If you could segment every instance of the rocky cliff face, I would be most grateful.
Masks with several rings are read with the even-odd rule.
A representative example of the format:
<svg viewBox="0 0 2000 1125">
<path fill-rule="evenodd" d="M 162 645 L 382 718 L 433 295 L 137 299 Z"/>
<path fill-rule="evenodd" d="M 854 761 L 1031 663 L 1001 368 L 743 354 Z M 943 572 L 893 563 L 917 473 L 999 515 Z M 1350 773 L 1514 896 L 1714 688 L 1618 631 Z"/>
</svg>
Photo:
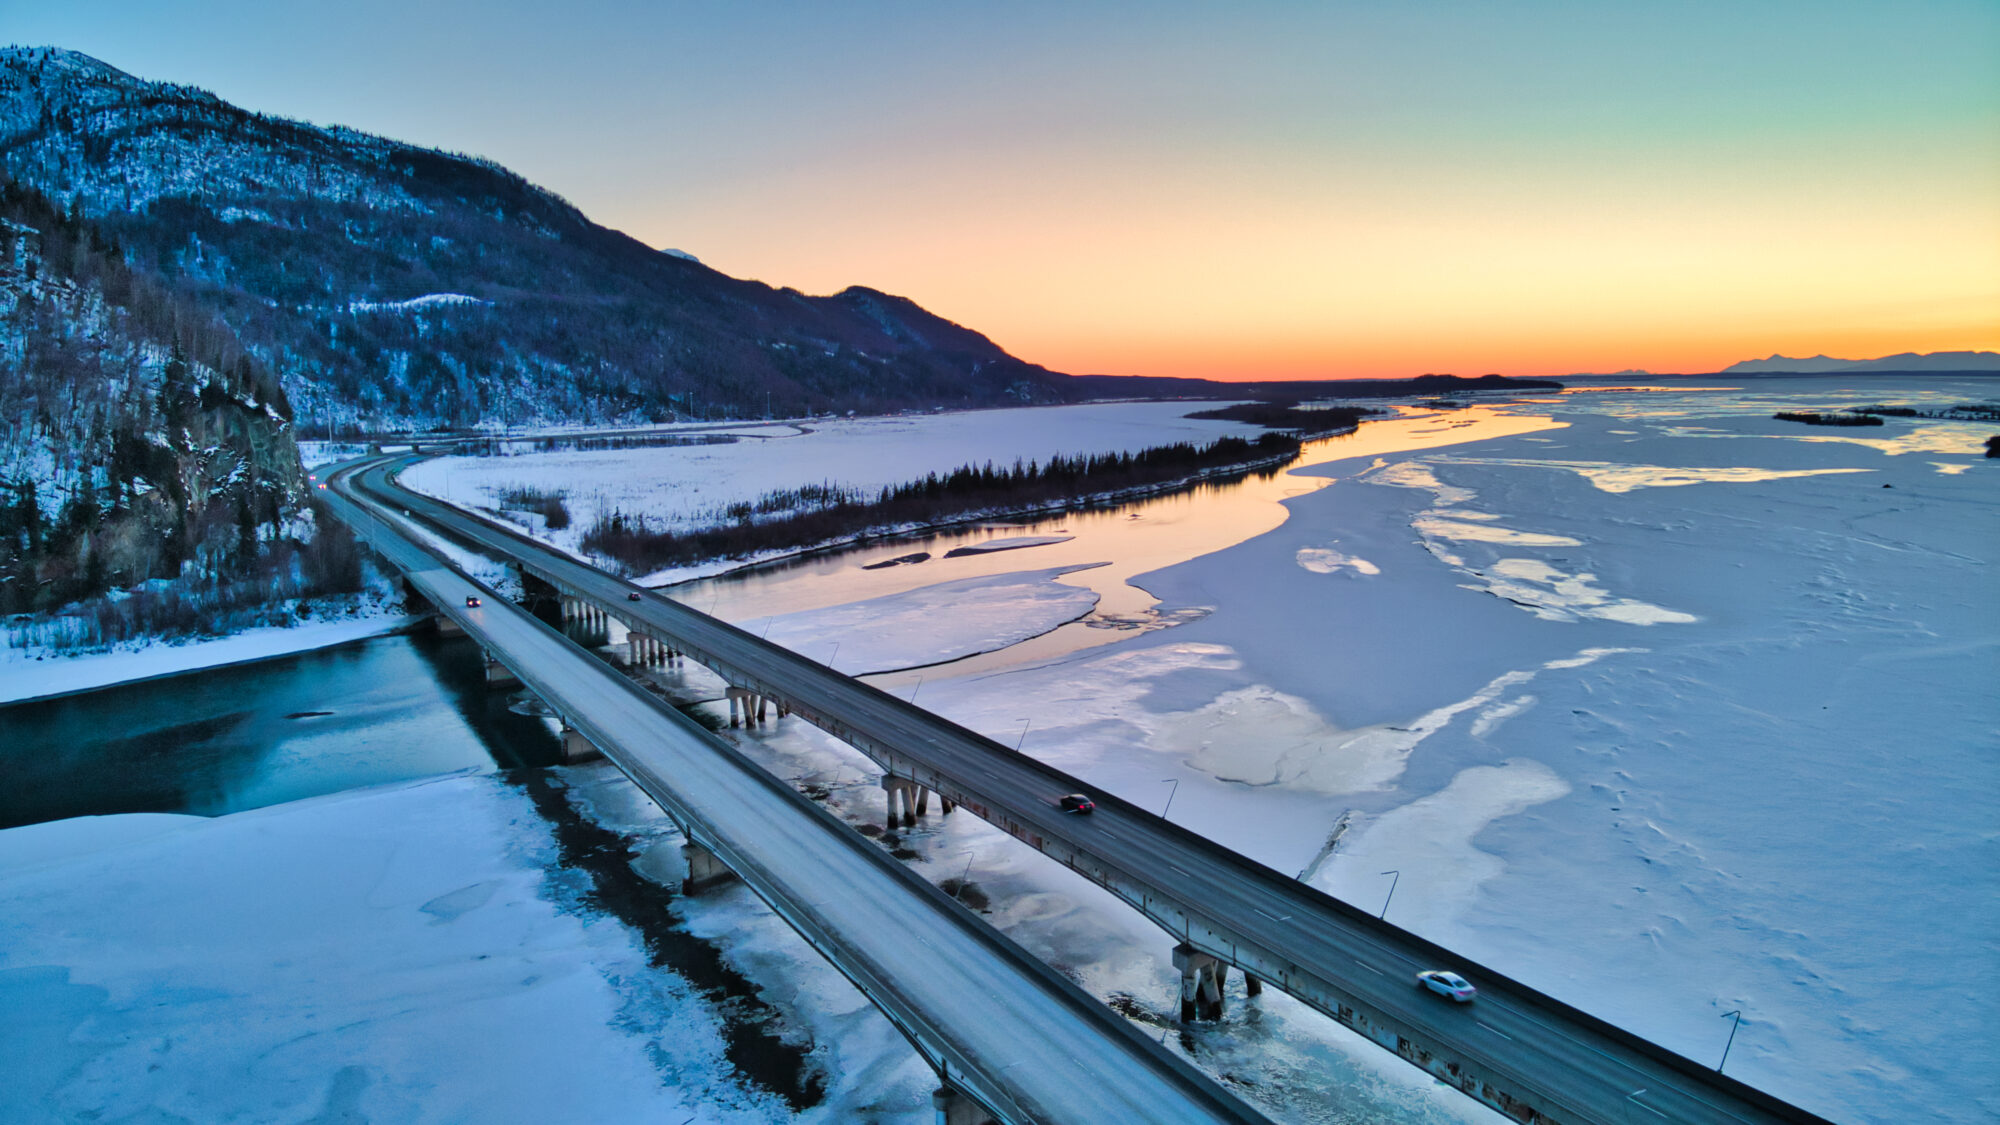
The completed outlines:
<svg viewBox="0 0 2000 1125">
<path fill-rule="evenodd" d="M 74 51 L 0 49 L 0 170 L 102 229 L 140 271 L 185 280 L 203 305 L 229 323 L 252 354 L 279 373 L 306 426 L 604 420 L 1056 401 L 1073 395 L 1065 379 L 1014 358 L 979 334 L 930 314 L 912 302 L 859 287 L 822 298 L 735 279 L 592 223 L 567 202 L 487 161 L 249 112 L 194 88 L 140 80 Z"/>
<path fill-rule="evenodd" d="M 299 538 L 308 530 L 307 495 L 285 394 L 275 378 L 227 329 L 167 288 L 128 267 L 100 230 L 60 212 L 38 194 L 10 185 L 0 189 L 0 613 L 46 609 L 111 588 L 166 577 L 211 582 L 240 577 L 268 563 L 272 543 Z"/>
</svg>

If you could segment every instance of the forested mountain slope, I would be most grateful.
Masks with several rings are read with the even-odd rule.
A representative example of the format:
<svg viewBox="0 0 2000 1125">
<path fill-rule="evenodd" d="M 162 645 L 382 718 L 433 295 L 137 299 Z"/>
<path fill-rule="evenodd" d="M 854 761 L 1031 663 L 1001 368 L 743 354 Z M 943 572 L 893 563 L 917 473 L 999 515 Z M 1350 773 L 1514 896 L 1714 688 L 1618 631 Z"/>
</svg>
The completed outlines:
<svg viewBox="0 0 2000 1125">
<path fill-rule="evenodd" d="M 285 393 L 267 366 L 243 347 L 231 330 L 184 297 L 124 263 L 117 247 L 91 224 L 65 216 L 32 189 L 0 183 L 0 612 L 46 609 L 118 585 L 185 576 L 210 586 L 271 565 L 273 547 L 308 534 L 307 495 Z"/>
<path fill-rule="evenodd" d="M 982 335 L 932 315 L 908 300 L 860 287 L 822 298 L 733 278 L 594 224 L 564 200 L 487 161 L 249 112 L 198 89 L 137 79 L 86 55 L 53 48 L 0 49 L 0 170 L 100 228 L 140 270 L 176 279 L 282 379 L 308 433 L 325 426 L 663 418 L 677 416 L 1059 401 L 1076 395 L 1064 378 L 1013 358 Z"/>
</svg>

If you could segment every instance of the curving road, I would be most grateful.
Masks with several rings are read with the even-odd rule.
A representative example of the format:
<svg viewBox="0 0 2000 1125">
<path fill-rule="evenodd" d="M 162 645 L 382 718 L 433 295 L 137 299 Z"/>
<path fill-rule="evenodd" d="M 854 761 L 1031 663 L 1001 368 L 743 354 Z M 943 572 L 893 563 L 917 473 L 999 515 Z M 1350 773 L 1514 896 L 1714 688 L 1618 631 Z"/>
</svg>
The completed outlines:
<svg viewBox="0 0 2000 1125">
<path fill-rule="evenodd" d="M 729 625 L 593 568 L 518 533 L 400 488 L 392 478 L 395 459 L 370 462 L 352 481 L 360 492 L 580 597 L 641 632 L 670 641 L 738 685 L 771 697 L 862 750 L 892 773 L 925 784 L 1110 889 L 1187 944 L 1274 984 L 1511 1117 L 1528 1122 L 1825 1123 L 1823 1119 L 1646 1041 L 1450 952 L 1112 796 L 1099 796 L 1093 817 L 1065 816 L 1054 803 L 1058 795 L 1091 787 L 1021 753 Z M 1415 987 L 1415 972 L 1428 968 L 1455 968 L 1480 986 L 1478 1001 L 1459 1006 Z"/>
<path fill-rule="evenodd" d="M 1267 1120 L 841 822 L 554 630 L 451 568 L 408 534 L 399 517 L 349 493 L 344 472 L 331 480 L 334 509 L 423 594 L 560 713 L 665 809 L 696 843 L 711 850 L 880 1007 L 950 1084 L 1010 1123 L 1194 1122 L 1247 1125 Z M 468 595 L 479 595 L 482 606 L 467 607 Z"/>
</svg>

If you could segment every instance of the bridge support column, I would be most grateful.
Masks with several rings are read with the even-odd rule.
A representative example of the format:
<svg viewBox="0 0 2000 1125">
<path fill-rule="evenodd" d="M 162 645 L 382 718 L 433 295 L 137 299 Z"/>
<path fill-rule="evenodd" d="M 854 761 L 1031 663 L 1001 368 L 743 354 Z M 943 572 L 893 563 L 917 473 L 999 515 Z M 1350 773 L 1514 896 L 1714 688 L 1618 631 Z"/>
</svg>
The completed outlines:
<svg viewBox="0 0 2000 1125">
<path fill-rule="evenodd" d="M 462 637 L 466 635 L 465 630 L 454 620 L 448 616 L 440 614 L 435 617 L 438 636 L 445 638 L 451 638 Z"/>
<path fill-rule="evenodd" d="M 743 726 L 762 725 L 767 719 L 766 699 L 750 689 L 731 687 L 726 692 L 730 708 L 730 724 L 732 728 L 738 726 L 740 706 L 740 720 Z"/>
<path fill-rule="evenodd" d="M 1228 967 L 1225 962 L 1182 943 L 1173 949 L 1173 963 L 1182 973 L 1181 1004 L 1181 1022 L 1211 1021 L 1220 1020 L 1223 1015 L 1223 988 Z"/>
<path fill-rule="evenodd" d="M 983 1106 L 948 1085 L 942 1085 L 933 1092 L 932 1100 L 936 1113 L 936 1125 L 992 1125 L 993 1120 Z"/>
<path fill-rule="evenodd" d="M 565 724 L 563 731 L 563 762 L 574 763 L 594 759 L 602 756 L 598 748 L 581 732 Z"/>
<path fill-rule="evenodd" d="M 520 681 L 506 666 L 498 661 L 489 653 L 484 653 L 484 678 L 489 687 L 506 687 L 519 686 Z"/>
<path fill-rule="evenodd" d="M 890 775 L 883 775 L 880 783 L 885 792 L 886 804 L 886 826 L 892 830 L 901 825 L 907 826 L 916 824 L 918 816 L 927 815 L 929 798 L 932 791 L 927 787 L 911 779 Z M 943 813 L 949 813 L 954 806 L 938 794 Z"/>
<path fill-rule="evenodd" d="M 682 852 L 689 871 L 683 882 L 683 893 L 691 895 L 734 880 L 738 877 L 709 849 L 697 843 L 690 842 L 683 845 Z"/>
<path fill-rule="evenodd" d="M 1244 976 L 1245 982 L 1245 993 L 1247 997 L 1255 997 L 1261 995 L 1262 987 L 1260 978 L 1253 974 L 1246 972 Z"/>
<path fill-rule="evenodd" d="M 892 775 L 883 775 L 880 782 L 885 794 L 886 811 L 885 820 L 887 829 L 893 830 L 905 824 L 915 824 L 914 795 L 915 782 Z"/>
</svg>

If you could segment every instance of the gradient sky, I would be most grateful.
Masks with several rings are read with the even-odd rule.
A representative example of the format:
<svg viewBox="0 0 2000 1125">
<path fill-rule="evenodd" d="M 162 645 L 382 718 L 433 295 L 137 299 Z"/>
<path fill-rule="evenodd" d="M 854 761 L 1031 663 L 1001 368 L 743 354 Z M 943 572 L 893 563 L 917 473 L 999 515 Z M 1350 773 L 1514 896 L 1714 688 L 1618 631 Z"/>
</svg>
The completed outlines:
<svg viewBox="0 0 2000 1125">
<path fill-rule="evenodd" d="M 77 48 L 140 76 L 199 85 L 245 107 L 490 157 L 572 200 L 594 219 L 732 274 L 824 294 L 858 282 L 903 295 L 1060 371 L 1243 378 L 1712 369 L 1754 355 L 2000 349 L 2000 2 L 1375 3 L 1284 4 L 863 2 L 535 3 L 277 3 L 0 0 L 0 38 Z"/>
</svg>

